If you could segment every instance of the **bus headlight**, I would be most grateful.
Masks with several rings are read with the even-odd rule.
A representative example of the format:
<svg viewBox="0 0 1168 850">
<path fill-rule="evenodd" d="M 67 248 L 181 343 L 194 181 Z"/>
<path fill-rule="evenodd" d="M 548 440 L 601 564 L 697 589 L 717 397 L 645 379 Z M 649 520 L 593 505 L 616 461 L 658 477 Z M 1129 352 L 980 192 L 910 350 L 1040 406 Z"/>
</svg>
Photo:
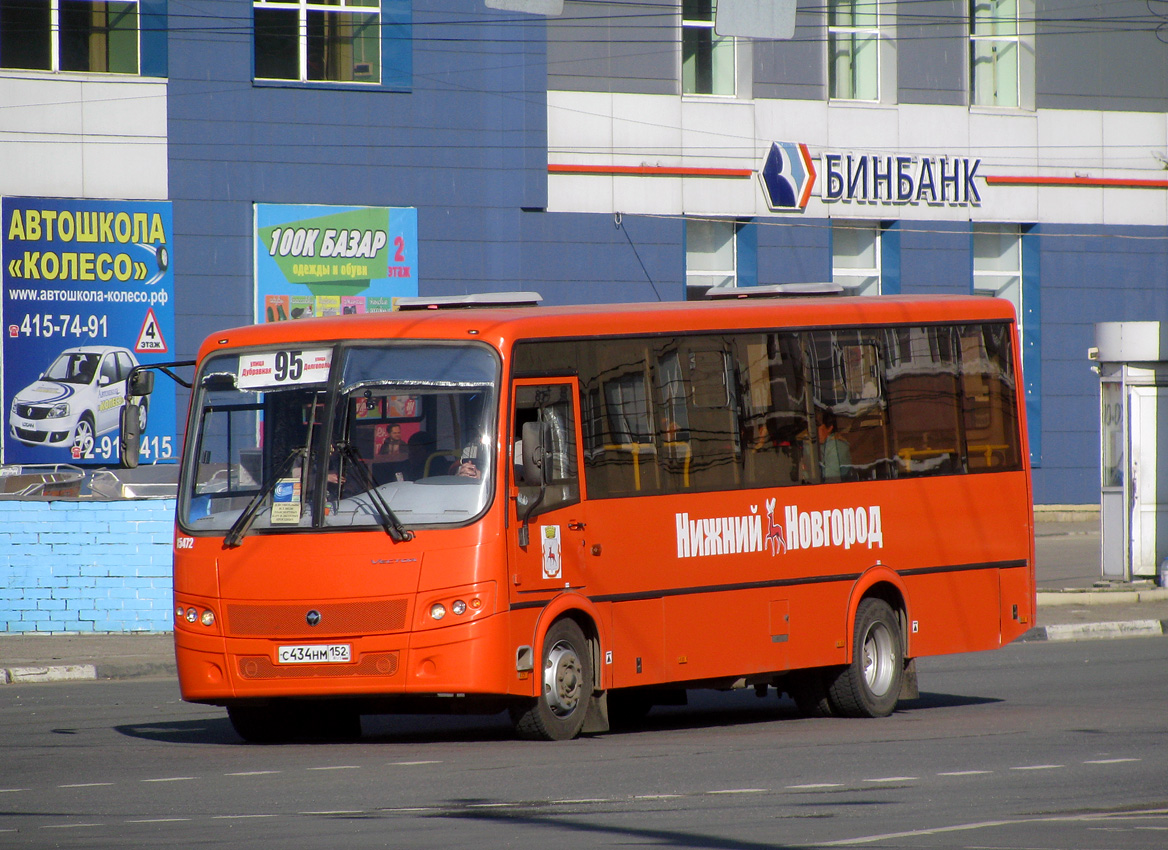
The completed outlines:
<svg viewBox="0 0 1168 850">
<path fill-rule="evenodd" d="M 441 603 L 434 603 L 430 609 L 431 618 L 437 621 L 443 619 L 446 614 L 446 607 Z"/>
<path fill-rule="evenodd" d="M 466 610 L 467 606 L 465 602 L 461 599 L 453 602 L 451 610 L 456 615 L 462 615 Z"/>
<path fill-rule="evenodd" d="M 215 614 L 209 609 L 203 611 L 200 620 L 203 625 L 209 627 L 215 624 Z"/>
</svg>

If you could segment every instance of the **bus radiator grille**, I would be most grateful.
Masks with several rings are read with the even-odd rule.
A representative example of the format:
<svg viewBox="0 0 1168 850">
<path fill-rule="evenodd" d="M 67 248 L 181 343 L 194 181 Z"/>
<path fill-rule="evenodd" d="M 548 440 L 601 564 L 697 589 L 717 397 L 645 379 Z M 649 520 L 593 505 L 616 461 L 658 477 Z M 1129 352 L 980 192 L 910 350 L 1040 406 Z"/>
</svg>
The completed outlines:
<svg viewBox="0 0 1168 850">
<path fill-rule="evenodd" d="M 235 636 L 260 637 L 291 637 L 318 638 L 326 636 L 381 633 L 401 630 L 405 627 L 408 603 L 405 599 L 345 603 L 256 605 L 252 604 L 231 604 L 227 606 L 227 634 Z M 309 610 L 318 612 L 320 617 L 317 626 L 308 626 L 307 617 Z"/>
<path fill-rule="evenodd" d="M 399 663 L 399 652 L 363 654 L 357 664 L 316 664 L 276 665 L 267 656 L 242 656 L 238 658 L 238 669 L 241 678 L 253 680 L 291 678 L 335 677 L 354 676 L 391 676 L 397 674 Z"/>
</svg>

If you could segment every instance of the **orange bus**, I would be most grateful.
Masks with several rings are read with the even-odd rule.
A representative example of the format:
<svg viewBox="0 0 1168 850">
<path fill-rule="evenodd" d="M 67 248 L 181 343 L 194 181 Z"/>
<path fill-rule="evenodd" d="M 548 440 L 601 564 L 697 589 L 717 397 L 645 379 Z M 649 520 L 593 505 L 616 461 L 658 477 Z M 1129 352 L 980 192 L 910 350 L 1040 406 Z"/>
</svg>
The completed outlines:
<svg viewBox="0 0 1168 850">
<path fill-rule="evenodd" d="M 1036 613 L 1031 489 L 1016 319 L 1006 300 L 961 297 L 804 298 L 640 305 L 434 309 L 260 325 L 217 333 L 198 352 L 177 504 L 174 575 L 176 656 L 183 699 L 225 707 L 236 730 L 247 741 L 356 736 L 362 713 L 509 711 L 519 735 L 565 740 L 641 716 L 654 704 L 681 702 L 688 688 L 747 688 L 787 695 L 808 715 L 883 716 L 916 692 L 914 658 L 1000 647 L 1027 631 Z"/>
</svg>

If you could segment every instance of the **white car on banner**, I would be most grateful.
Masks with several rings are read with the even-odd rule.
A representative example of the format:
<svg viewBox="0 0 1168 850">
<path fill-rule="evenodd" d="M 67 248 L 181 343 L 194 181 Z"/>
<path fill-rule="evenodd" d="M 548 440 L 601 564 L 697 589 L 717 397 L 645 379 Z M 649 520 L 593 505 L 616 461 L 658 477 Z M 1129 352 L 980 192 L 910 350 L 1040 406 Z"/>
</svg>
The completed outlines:
<svg viewBox="0 0 1168 850">
<path fill-rule="evenodd" d="M 96 437 L 119 427 L 121 407 L 125 404 L 126 381 L 132 368 L 138 365 L 136 357 L 127 348 L 108 346 L 84 346 L 65 349 L 40 377 L 15 395 L 10 411 L 10 436 L 27 445 L 72 448 L 74 459 L 92 457 Z M 141 425 L 145 429 L 146 407 L 144 403 L 140 407 Z"/>
</svg>

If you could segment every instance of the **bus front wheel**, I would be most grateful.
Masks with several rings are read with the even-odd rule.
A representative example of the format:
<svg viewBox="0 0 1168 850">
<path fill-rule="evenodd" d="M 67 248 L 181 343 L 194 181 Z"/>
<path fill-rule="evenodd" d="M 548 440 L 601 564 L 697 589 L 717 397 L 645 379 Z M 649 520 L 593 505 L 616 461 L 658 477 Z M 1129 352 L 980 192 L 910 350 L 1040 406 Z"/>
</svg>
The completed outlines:
<svg viewBox="0 0 1168 850">
<path fill-rule="evenodd" d="M 517 734 L 523 738 L 546 740 L 568 740 L 577 736 L 582 728 L 594 687 L 594 679 L 588 642 L 579 626 L 571 619 L 562 619 L 553 624 L 545 636 L 541 675 L 541 692 L 539 696 L 512 708 L 511 715 Z"/>
<path fill-rule="evenodd" d="M 904 649 L 898 619 L 890 606 L 881 599 L 868 598 L 861 601 L 856 614 L 853 641 L 853 661 L 841 670 L 828 689 L 829 702 L 839 715 L 854 717 L 883 717 L 893 713 L 899 698 L 904 672 Z"/>
</svg>

